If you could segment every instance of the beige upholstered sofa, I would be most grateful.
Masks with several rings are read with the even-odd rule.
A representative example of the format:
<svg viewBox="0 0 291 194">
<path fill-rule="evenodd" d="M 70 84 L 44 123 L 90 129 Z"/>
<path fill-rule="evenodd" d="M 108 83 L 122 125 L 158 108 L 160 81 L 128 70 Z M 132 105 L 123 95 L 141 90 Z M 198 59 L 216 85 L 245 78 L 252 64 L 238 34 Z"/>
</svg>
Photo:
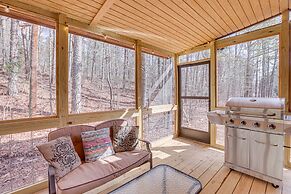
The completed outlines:
<svg viewBox="0 0 291 194">
<path fill-rule="evenodd" d="M 49 186 L 49 193 L 51 194 L 55 193 L 62 194 L 77 194 L 85 192 L 97 187 L 127 172 L 132 169 L 137 167 L 147 162 L 150 162 L 150 168 L 152 168 L 152 154 L 150 148 L 150 143 L 143 140 L 138 140 L 146 144 L 146 150 L 138 149 L 128 152 L 120 152 L 102 159 L 89 163 L 85 163 L 84 160 L 85 159 L 81 137 L 81 131 L 96 130 L 107 127 L 118 126 L 122 126 L 127 125 L 126 120 L 118 119 L 114 120 L 104 122 L 95 126 L 81 125 L 62 128 L 56 130 L 49 133 L 48 138 L 49 141 L 53 140 L 59 137 L 66 136 L 71 136 L 72 141 L 74 145 L 76 151 L 80 157 L 83 162 L 80 166 L 69 173 L 63 177 L 58 181 L 55 180 L 54 167 L 50 166 L 48 170 Z"/>
</svg>

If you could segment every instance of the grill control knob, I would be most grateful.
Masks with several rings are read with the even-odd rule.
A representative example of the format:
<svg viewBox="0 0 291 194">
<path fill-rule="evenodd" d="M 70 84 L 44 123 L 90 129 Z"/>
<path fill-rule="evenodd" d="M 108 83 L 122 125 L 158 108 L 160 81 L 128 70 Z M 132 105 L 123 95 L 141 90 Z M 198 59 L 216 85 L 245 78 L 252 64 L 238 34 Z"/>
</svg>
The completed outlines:
<svg viewBox="0 0 291 194">
<path fill-rule="evenodd" d="M 232 124 L 235 122 L 233 121 L 235 120 L 231 119 L 228 121 Z"/>
<path fill-rule="evenodd" d="M 242 120 L 244 121 L 241 121 L 241 125 L 246 125 L 246 121 Z"/>
<path fill-rule="evenodd" d="M 276 129 L 276 126 L 273 124 L 269 124 L 268 127 L 270 129 Z"/>
<path fill-rule="evenodd" d="M 252 125 L 255 127 L 260 127 L 260 124 L 257 122 L 256 122 Z"/>
</svg>

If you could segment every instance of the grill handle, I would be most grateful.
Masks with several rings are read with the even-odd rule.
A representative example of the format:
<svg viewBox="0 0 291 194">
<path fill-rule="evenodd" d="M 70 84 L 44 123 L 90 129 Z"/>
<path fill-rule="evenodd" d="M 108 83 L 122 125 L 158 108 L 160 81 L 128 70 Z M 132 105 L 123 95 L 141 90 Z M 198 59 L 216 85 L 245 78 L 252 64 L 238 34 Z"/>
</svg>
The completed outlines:
<svg viewBox="0 0 291 194">
<path fill-rule="evenodd" d="M 255 140 L 256 143 L 263 144 L 267 144 L 267 143 L 261 141 Z M 269 145 L 276 147 L 280 145 L 277 144 L 268 144 Z"/>
</svg>

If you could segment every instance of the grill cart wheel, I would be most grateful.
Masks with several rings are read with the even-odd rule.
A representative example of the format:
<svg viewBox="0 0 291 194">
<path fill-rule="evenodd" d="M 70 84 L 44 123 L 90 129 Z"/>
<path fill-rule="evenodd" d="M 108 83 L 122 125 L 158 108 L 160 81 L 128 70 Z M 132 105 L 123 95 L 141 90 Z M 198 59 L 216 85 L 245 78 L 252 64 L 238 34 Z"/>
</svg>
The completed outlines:
<svg viewBox="0 0 291 194">
<path fill-rule="evenodd" d="M 275 188 L 279 188 L 279 185 L 276 185 L 272 183 L 272 186 Z"/>
</svg>

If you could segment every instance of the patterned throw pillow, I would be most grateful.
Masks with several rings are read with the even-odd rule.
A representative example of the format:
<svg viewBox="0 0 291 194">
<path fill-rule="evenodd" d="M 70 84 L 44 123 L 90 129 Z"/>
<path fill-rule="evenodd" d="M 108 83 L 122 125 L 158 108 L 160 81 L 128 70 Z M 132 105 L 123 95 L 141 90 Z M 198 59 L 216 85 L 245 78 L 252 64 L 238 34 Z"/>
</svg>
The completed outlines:
<svg viewBox="0 0 291 194">
<path fill-rule="evenodd" d="M 85 157 L 85 161 L 88 162 L 96 161 L 98 159 L 115 154 L 115 153 L 112 146 L 112 142 L 110 136 L 110 132 L 109 128 L 105 128 L 101 129 L 98 129 L 98 130 L 82 132 L 81 134 L 83 145 Z"/>
<path fill-rule="evenodd" d="M 113 145 L 115 152 L 119 152 L 130 151 L 134 150 L 138 143 L 138 126 L 114 126 L 113 129 Z"/>
<path fill-rule="evenodd" d="M 68 136 L 64 137 L 61 137 L 43 144 L 37 146 L 38 150 L 42 153 L 43 157 L 56 169 L 56 180 L 58 180 L 67 174 L 71 171 L 78 167 L 81 163 L 80 157 L 79 157 L 74 148 L 71 138 Z"/>
</svg>

